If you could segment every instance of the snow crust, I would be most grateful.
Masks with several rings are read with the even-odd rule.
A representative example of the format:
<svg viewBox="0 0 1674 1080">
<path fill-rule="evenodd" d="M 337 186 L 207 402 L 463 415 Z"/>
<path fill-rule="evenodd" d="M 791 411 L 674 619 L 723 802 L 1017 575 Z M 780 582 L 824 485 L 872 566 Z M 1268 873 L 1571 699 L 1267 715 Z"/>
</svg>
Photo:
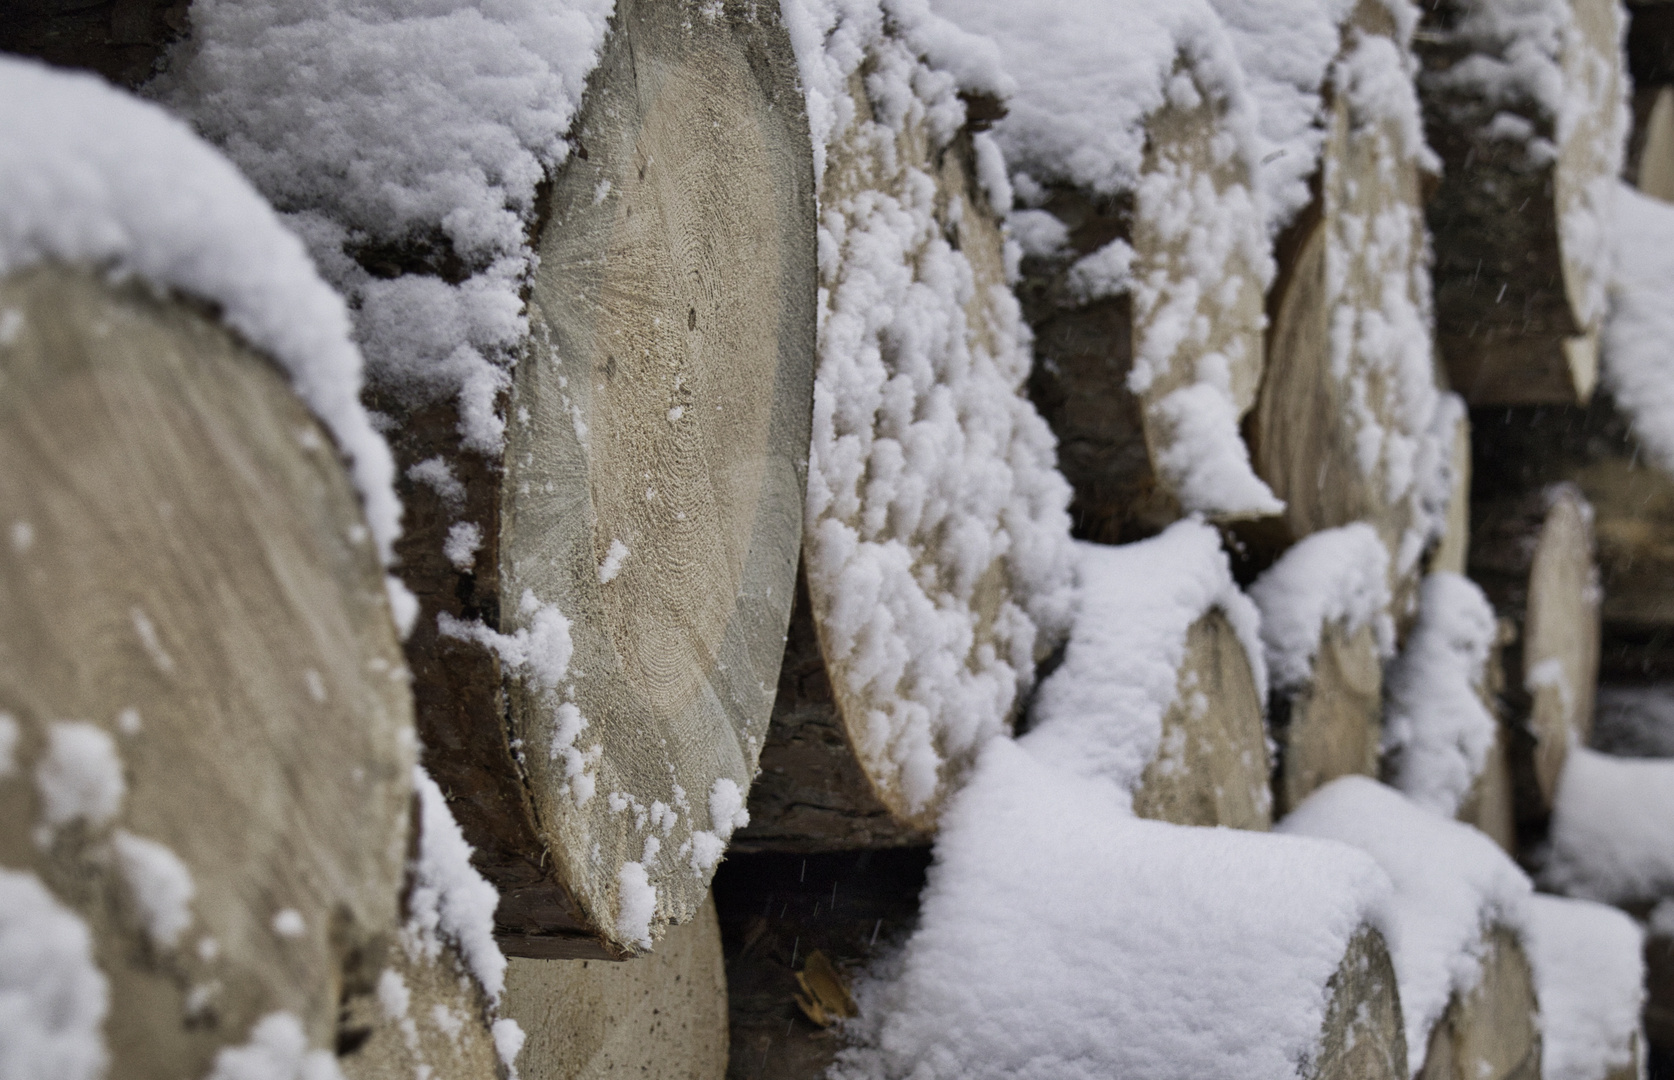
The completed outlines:
<svg viewBox="0 0 1674 1080">
<path fill-rule="evenodd" d="M 1261 646 L 1262 623 L 1254 604 L 1237 589 L 1215 528 L 1189 518 L 1144 541 L 1118 546 L 1075 543 L 1081 603 L 1061 666 L 1042 682 L 1032 705 L 1033 726 L 1021 741 L 1036 758 L 1069 772 L 1107 779 L 1131 795 L 1147 765 L 1157 756 L 1166 711 L 1177 701 L 1190 626 L 1212 610 L 1220 610 L 1239 634 L 1263 701 L 1266 697 L 1266 669 Z"/>
<path fill-rule="evenodd" d="M 1639 1037 L 1644 990 L 1643 932 L 1627 914 L 1601 904 L 1537 894 L 1530 899 L 1524 942 L 1533 973 L 1540 1010 L 1542 1080 L 1604 1080 L 1611 1072 L 1632 1065 Z"/>
<path fill-rule="evenodd" d="M 1674 760 L 1613 758 L 1584 747 L 1571 746 L 1560 777 L 1551 820 L 1549 854 L 1541 873 L 1543 884 L 1570 896 L 1618 904 L 1674 897 Z"/>
<path fill-rule="evenodd" d="M 1624 184 L 1617 190 L 1617 216 L 1613 233 L 1615 259 L 1609 311 L 1602 341 L 1603 378 L 1619 406 L 1630 419 L 1634 437 L 1664 470 L 1674 471 L 1674 352 L 1668 345 L 1674 338 L 1674 306 L 1667 301 L 1674 286 L 1674 206 L 1640 193 Z"/>
<path fill-rule="evenodd" d="M 494 914 L 500 894 L 470 863 L 471 848 L 449 809 L 439 787 L 422 766 L 414 766 L 414 787 L 419 806 L 419 851 L 410 868 L 411 881 L 407 904 L 407 920 L 401 931 L 402 944 L 415 962 L 422 958 L 434 963 L 440 955 L 444 939 L 457 949 L 463 964 L 489 997 L 496 1004 L 503 989 L 507 962 L 494 937 Z"/>
<path fill-rule="evenodd" d="M 1368 853 L 1393 881 L 1393 893 L 1372 918 L 1389 946 L 1399 985 L 1410 1064 L 1415 1076 L 1422 1065 L 1428 1033 L 1444 1011 L 1451 993 L 1466 994 L 1478 984 L 1488 931 L 1497 926 L 1521 934 L 1533 885 L 1510 858 L 1483 833 L 1416 805 L 1399 792 L 1366 777 L 1346 775 L 1317 790 L 1274 828 L 1281 833 L 1341 841 Z"/>
<path fill-rule="evenodd" d="M 32 873 L 0 868 L 0 1033 L 0 1076 L 10 1080 L 102 1080 L 109 1062 L 101 1027 L 108 1009 L 109 986 L 94 961 L 91 933 L 78 915 L 57 901 Z"/>
<path fill-rule="evenodd" d="M 944 814 L 917 931 L 905 947 L 894 976 L 862 988 L 859 1045 L 844 1052 L 831 1074 L 840 1080 L 1032 1077 L 1077 1080 L 1118 1076 L 1188 1076 L 1213 1080 L 1294 1078 L 1315 1052 L 1328 1001 L 1325 988 L 1355 932 L 1386 903 L 1390 881 L 1371 859 L 1340 844 L 1262 833 L 1177 826 L 1134 818 L 1119 786 L 1045 763 L 1024 746 L 1002 737 L 986 746 L 967 785 L 954 796 Z"/>
<path fill-rule="evenodd" d="M 864 762 L 915 814 L 929 806 L 950 763 L 962 763 L 988 738 L 1003 730 L 1019 691 L 1031 681 L 1036 645 L 1066 630 L 1072 603 L 1066 484 L 1055 470 L 1053 436 L 1020 391 L 1030 365 L 1029 335 L 1006 281 L 980 279 L 971 259 L 947 239 L 965 209 L 956 192 L 941 194 L 919 138 L 932 154 L 949 143 L 965 119 L 959 88 L 994 83 L 995 50 L 932 15 L 922 4 L 801 0 L 783 6 L 803 78 L 820 172 L 820 324 L 806 513 L 806 565 L 826 648 Z M 865 103 L 855 101 L 847 86 L 865 62 Z M 998 586 L 1004 592 L 994 610 L 981 610 Z"/>
<path fill-rule="evenodd" d="M 1421 588 L 1418 618 L 1401 655 L 1387 668 L 1384 749 L 1393 767 L 1392 784 L 1418 805 L 1449 817 L 1456 813 L 1484 768 L 1497 736 L 1497 721 L 1486 703 L 1486 673 L 1490 652 L 1497 638 L 1497 623 L 1492 607 L 1478 586 L 1457 573 L 1439 572 L 1426 577 Z"/>
<path fill-rule="evenodd" d="M 376 381 L 414 404 L 450 397 L 458 402 L 462 445 L 492 455 L 502 447 L 505 421 L 496 406 L 528 326 L 519 292 L 533 265 L 526 232 L 534 217 L 536 185 L 568 156 L 567 134 L 602 45 L 613 0 L 261 0 L 201 0 L 192 7 L 192 41 L 156 93 L 220 145 L 280 210 L 356 313 L 356 334 Z M 380 278 L 353 257 L 382 245 L 429 252 L 433 265 Z"/>
<path fill-rule="evenodd" d="M 217 305 L 223 322 L 282 366 L 297 393 L 328 429 L 349 466 L 380 554 L 387 564 L 400 521 L 391 454 L 359 403 L 362 364 L 343 301 L 320 279 L 303 247 L 234 166 L 161 109 L 123 94 L 94 77 L 53 70 L 32 61 L 0 57 L 0 275 L 50 261 L 103 268 L 118 278 L 137 277 L 161 291 L 175 290 Z M 199 24 L 201 5 L 193 10 L 195 33 Z"/>
<path fill-rule="evenodd" d="M 1321 530 L 1298 541 L 1250 586 L 1249 596 L 1259 610 L 1262 648 L 1274 687 L 1284 693 L 1295 693 L 1310 683 L 1321 639 L 1328 625 L 1335 625 L 1352 634 L 1370 625 L 1385 656 L 1394 652 L 1394 624 L 1389 612 L 1391 600 L 1388 582 L 1389 554 L 1373 526 L 1360 521 L 1337 528 Z"/>
</svg>

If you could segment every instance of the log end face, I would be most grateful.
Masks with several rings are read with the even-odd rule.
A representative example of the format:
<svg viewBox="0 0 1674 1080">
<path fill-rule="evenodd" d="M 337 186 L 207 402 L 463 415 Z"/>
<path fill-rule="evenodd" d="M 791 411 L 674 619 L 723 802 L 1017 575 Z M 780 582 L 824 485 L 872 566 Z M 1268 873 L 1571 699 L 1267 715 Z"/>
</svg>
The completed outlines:
<svg viewBox="0 0 1674 1080">
<path fill-rule="evenodd" d="M 1308 1080 L 1408 1080 L 1410 1075 L 1395 969 L 1381 934 L 1365 926 L 1352 937 L 1341 963 L 1327 985 L 1328 1005 L 1317 1054 L 1301 1073 Z"/>
<path fill-rule="evenodd" d="M 1287 700 L 1288 722 L 1274 735 L 1279 745 L 1276 783 L 1276 812 L 1281 815 L 1300 804 L 1312 791 L 1343 775 L 1377 775 L 1381 728 L 1382 665 L 1374 630 L 1370 625 L 1350 634 L 1334 623 L 1326 626 L 1316 658 L 1312 683 Z"/>
</svg>

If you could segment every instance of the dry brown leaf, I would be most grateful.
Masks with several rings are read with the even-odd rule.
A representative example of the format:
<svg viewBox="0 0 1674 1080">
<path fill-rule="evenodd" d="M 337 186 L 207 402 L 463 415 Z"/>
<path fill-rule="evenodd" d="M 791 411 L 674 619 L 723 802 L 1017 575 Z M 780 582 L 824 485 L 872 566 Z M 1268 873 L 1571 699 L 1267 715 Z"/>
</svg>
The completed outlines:
<svg viewBox="0 0 1674 1080">
<path fill-rule="evenodd" d="M 820 950 L 814 950 L 807 958 L 803 970 L 796 973 L 796 979 L 806 995 L 795 995 L 798 1005 L 810 1020 L 821 1027 L 829 1027 L 840 1019 L 858 1016 L 858 1007 L 843 977 Z"/>
</svg>

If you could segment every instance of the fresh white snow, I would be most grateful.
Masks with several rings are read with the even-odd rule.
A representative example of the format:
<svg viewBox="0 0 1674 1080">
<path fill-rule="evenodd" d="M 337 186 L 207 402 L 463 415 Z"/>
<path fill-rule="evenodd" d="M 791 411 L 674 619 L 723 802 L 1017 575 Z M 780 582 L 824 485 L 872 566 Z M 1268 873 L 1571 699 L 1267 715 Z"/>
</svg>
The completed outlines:
<svg viewBox="0 0 1674 1080">
<path fill-rule="evenodd" d="M 220 1049 L 206 1080 L 344 1080 L 335 1055 L 327 1049 L 310 1049 L 307 1036 L 300 1021 L 289 1011 L 271 1012 L 256 1023 L 245 1043 Z"/>
<path fill-rule="evenodd" d="M 1040 686 L 1032 706 L 1032 727 L 1022 741 L 1037 758 L 1070 772 L 1110 780 L 1130 794 L 1159 749 L 1164 713 L 1177 700 L 1190 625 L 1214 609 L 1226 615 L 1244 645 L 1261 699 L 1266 700 L 1266 667 L 1261 650 L 1261 620 L 1250 600 L 1237 590 L 1216 529 L 1190 518 L 1147 540 L 1119 546 L 1076 543 L 1081 604 L 1062 663 Z"/>
<path fill-rule="evenodd" d="M 1372 919 L 1389 946 L 1398 979 L 1410 1064 L 1415 1075 L 1422 1065 L 1429 1032 L 1446 1008 L 1450 995 L 1467 993 L 1478 984 L 1487 931 L 1496 926 L 1521 933 L 1532 885 L 1510 857 L 1483 833 L 1416 805 L 1399 792 L 1366 777 L 1346 775 L 1315 791 L 1274 828 L 1283 833 L 1341 841 L 1370 855 L 1393 881 L 1393 893 Z"/>
<path fill-rule="evenodd" d="M 1601 904 L 1537 894 L 1529 902 L 1524 943 L 1533 972 L 1540 1013 L 1542 1080 L 1604 1080 L 1612 1072 L 1632 1065 L 1640 1037 L 1641 1012 L 1645 998 L 1642 930 L 1626 913 Z"/>
<path fill-rule="evenodd" d="M 1309 535 L 1292 546 L 1250 586 L 1249 596 L 1260 612 L 1261 640 L 1273 687 L 1290 694 L 1311 684 L 1315 661 L 1326 626 L 1336 626 L 1351 635 L 1370 625 L 1385 656 L 1394 651 L 1394 625 L 1389 611 L 1391 600 L 1388 582 L 1389 554 L 1373 526 L 1359 522 Z"/>
<path fill-rule="evenodd" d="M 193 921 L 190 904 L 197 891 L 190 870 L 174 851 L 165 844 L 119 829 L 113 832 L 111 841 L 132 900 L 139 912 L 151 941 L 160 949 L 173 949 Z"/>
<path fill-rule="evenodd" d="M 82 819 L 94 827 L 106 824 L 118 814 L 126 791 L 122 762 L 110 735 L 94 724 L 79 721 L 53 723 L 47 727 L 47 751 L 36 766 L 35 777 L 41 804 L 42 817 L 47 826 L 55 828 Z"/>
<path fill-rule="evenodd" d="M 103 1080 L 109 1058 L 101 1030 L 110 1002 L 107 981 L 94 962 L 92 936 L 81 918 L 57 901 L 33 874 L 0 867 L 0 1033 L 0 1076 L 10 1080 Z"/>
<path fill-rule="evenodd" d="M 469 860 L 472 850 L 448 808 L 442 792 L 422 766 L 414 766 L 414 786 L 419 805 L 419 851 L 411 867 L 406 921 L 401 931 L 401 942 L 415 962 L 421 958 L 434 962 L 440 954 L 443 938 L 456 949 L 464 965 L 494 1003 L 503 990 L 507 962 L 494 939 L 494 913 L 499 901 L 499 892 L 478 873 Z"/>
<path fill-rule="evenodd" d="M 1610 903 L 1648 902 L 1674 896 L 1674 760 L 1615 758 L 1584 747 L 1571 746 L 1558 785 L 1550 824 L 1550 849 L 1541 873 L 1543 884 L 1567 895 Z"/>
<path fill-rule="evenodd" d="M 1602 344 L 1603 378 L 1621 409 L 1631 420 L 1633 435 L 1659 466 L 1674 472 L 1674 352 L 1668 345 L 1674 338 L 1674 305 L 1667 300 L 1674 291 L 1674 206 L 1622 185 L 1617 193 L 1617 216 L 1613 233 L 1615 258 L 1609 310 Z"/>
</svg>

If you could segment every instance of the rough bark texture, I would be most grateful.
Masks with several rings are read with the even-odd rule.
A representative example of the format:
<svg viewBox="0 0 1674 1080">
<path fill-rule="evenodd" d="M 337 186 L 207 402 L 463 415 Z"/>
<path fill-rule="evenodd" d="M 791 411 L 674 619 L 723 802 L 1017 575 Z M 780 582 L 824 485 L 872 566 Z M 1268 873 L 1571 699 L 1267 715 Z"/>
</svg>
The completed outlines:
<svg viewBox="0 0 1674 1080">
<path fill-rule="evenodd" d="M 820 950 L 847 981 L 867 962 L 900 945 L 916 925 L 919 895 L 931 857 L 928 848 L 804 855 L 776 854 L 731 856 L 715 877 L 715 895 L 727 965 L 731 1022 L 731 1048 L 727 1074 L 728 1080 L 818 1080 L 841 1047 L 837 1033 L 810 1021 L 795 1001 L 801 989 L 796 979 L 812 951 Z"/>
<path fill-rule="evenodd" d="M 1057 185 L 1041 206 L 1069 229 L 1068 250 L 1059 256 L 1025 258 L 1018 292 L 1026 318 L 1035 331 L 1035 362 L 1029 382 L 1029 395 L 1059 438 L 1059 465 L 1074 491 L 1071 510 L 1076 537 L 1109 544 L 1152 536 L 1181 515 L 1180 503 L 1156 462 L 1170 435 L 1153 408 L 1165 395 L 1196 379 L 1197 352 L 1181 351 L 1172 366 L 1139 395 L 1127 386 L 1137 345 L 1149 328 L 1136 324 L 1129 295 L 1085 298 L 1071 285 L 1074 261 L 1120 239 L 1134 247 L 1134 274 L 1191 275 L 1183 252 L 1173 251 L 1135 210 L 1131 196 L 1105 196 Z M 1220 119 L 1215 105 L 1207 100 L 1193 110 L 1166 106 L 1148 121 L 1143 173 L 1183 166 L 1209 175 L 1218 189 L 1249 181 L 1234 163 L 1214 164 L 1210 148 Z M 1234 304 L 1216 317 L 1212 338 L 1200 352 L 1219 352 L 1231 358 L 1233 395 L 1240 413 L 1250 408 L 1261 373 L 1262 288 L 1257 269 L 1235 256 L 1226 267 L 1228 281 L 1238 283 Z"/>
<path fill-rule="evenodd" d="M 1308 1080 L 1409 1080 L 1408 1055 L 1394 969 L 1386 944 L 1378 932 L 1365 927 L 1351 939 L 1345 957 L 1327 985 L 1328 1005 L 1318 1054 L 1301 1073 Z"/>
<path fill-rule="evenodd" d="M 1448 33 L 1469 5 L 1457 0 L 1425 6 L 1424 30 L 1416 40 L 1428 77 L 1421 80 L 1428 142 L 1444 161 L 1441 181 L 1427 208 L 1434 240 L 1437 343 L 1455 388 L 1471 405 L 1584 403 L 1591 395 L 1597 376 L 1598 314 L 1588 314 L 1581 299 L 1606 269 L 1581 263 L 1564 245 L 1564 216 L 1575 213 L 1586 184 L 1613 171 L 1613 164 L 1598 153 L 1597 127 L 1615 122 L 1613 117 L 1588 115 L 1558 144 L 1557 119 L 1532 100 L 1510 104 L 1493 101 L 1471 89 L 1449 88 L 1440 77 L 1471 54 Z M 1561 59 L 1567 84 L 1596 56 L 1613 65 L 1619 64 L 1614 28 L 1614 0 L 1572 0 L 1587 48 L 1567 49 Z M 1531 123 L 1537 136 L 1557 144 L 1555 155 L 1532 155 L 1521 140 L 1491 136 L 1487 125 L 1501 111 L 1511 111 Z"/>
<path fill-rule="evenodd" d="M 1351 634 L 1336 624 L 1328 624 L 1322 634 L 1311 683 L 1295 693 L 1274 692 L 1269 706 L 1276 751 L 1274 788 L 1275 814 L 1282 816 L 1326 782 L 1346 774 L 1377 775 L 1381 730 L 1382 664 L 1373 630 L 1369 625 Z"/>
<path fill-rule="evenodd" d="M 47 266 L 0 281 L 0 309 L 22 316 L 0 348 L 0 518 L 8 529 L 0 573 L 0 707 L 20 724 L 17 764 L 33 773 L 67 719 L 89 723 L 111 740 L 127 790 L 111 820 L 80 818 L 49 828 L 44 797 L 31 782 L 0 783 L 0 865 L 32 871 L 89 925 L 111 997 L 103 1030 L 114 1076 L 146 1080 L 205 1075 L 218 1048 L 244 1042 L 256 1021 L 277 1009 L 293 1012 L 317 1049 L 335 1045 L 339 1004 L 368 993 L 397 917 L 412 791 L 411 699 L 375 553 L 337 453 L 273 367 L 196 309 L 136 287 L 114 288 L 99 275 Z M 124 865 L 137 838 L 166 846 L 191 875 L 190 924 L 173 939 L 156 931 Z"/>
<path fill-rule="evenodd" d="M 814 238 L 811 153 L 789 40 L 771 10 L 740 2 L 720 6 L 620 2 L 573 135 L 577 148 L 546 196 L 530 305 L 533 333 L 506 400 L 507 446 L 501 461 L 459 452 L 450 408 L 406 416 L 393 441 L 404 468 L 442 453 L 465 484 L 463 505 L 416 483 L 406 486 L 414 524 L 403 546 L 404 572 L 425 606 L 410 646 L 428 757 L 488 876 L 502 889 L 501 936 L 506 951 L 526 957 L 617 957 L 643 947 L 618 921 L 621 866 L 641 863 L 658 895 L 650 935 L 695 915 L 711 872 L 694 856 L 694 833 L 727 834 L 731 822 L 710 821 L 710 795 L 724 778 L 746 791 L 767 726 L 800 545 L 813 360 Z M 511 636 L 531 630 L 544 604 L 568 618 L 575 651 L 563 682 L 549 686 L 528 669 L 506 672 L 489 649 L 437 633 L 441 613 Z M 460 574 L 441 553 L 453 521 L 478 524 L 483 539 L 470 570 Z M 586 726 L 566 731 L 560 706 L 577 709 Z"/>
<path fill-rule="evenodd" d="M 760 772 L 751 788 L 748 806 L 751 824 L 734 835 L 731 852 L 787 851 L 812 852 L 928 844 L 930 833 L 912 828 L 891 814 L 878 795 L 855 754 L 834 699 L 812 619 L 804 578 L 800 574 L 769 732 L 760 757 Z"/>
<path fill-rule="evenodd" d="M 1266 830 L 1272 826 L 1272 799 L 1269 787 L 1270 766 L 1260 699 L 1243 645 L 1225 616 L 1213 610 L 1193 624 L 1187 635 L 1186 657 L 1180 672 L 1178 696 L 1163 717 L 1159 755 L 1146 767 L 1132 800 L 1138 816 L 1180 824 Z"/>
<path fill-rule="evenodd" d="M 1374 525 L 1389 551 L 1398 598 L 1415 585 L 1417 565 L 1396 566 L 1406 533 L 1417 524 L 1411 491 L 1393 492 L 1387 465 L 1363 463 L 1367 423 L 1407 434 L 1399 372 L 1367 355 L 1364 342 L 1342 340 L 1344 315 L 1382 315 L 1391 303 L 1390 281 L 1398 281 L 1413 309 L 1423 310 L 1428 300 L 1418 293 L 1427 252 L 1423 231 L 1422 174 L 1416 161 L 1402 154 L 1403 139 L 1397 120 L 1372 121 L 1356 115 L 1345 95 L 1328 94 L 1327 135 L 1314 181 L 1315 199 L 1275 243 L 1280 270 L 1269 294 L 1265 368 L 1259 396 L 1243 427 L 1256 471 L 1287 505 L 1279 521 L 1239 530 L 1246 543 L 1273 550 L 1261 561 L 1269 562 L 1293 542 L 1318 531 L 1364 520 Z M 1395 24 L 1383 4 L 1362 1 L 1343 30 L 1347 48 L 1366 36 L 1394 37 Z M 1405 218 L 1407 236 L 1372 242 L 1368 222 L 1399 223 Z"/>
<path fill-rule="evenodd" d="M 669 1080 L 720 1080 L 726 1073 L 728 1054 L 727 979 L 713 901 L 704 901 L 692 922 L 671 927 L 652 954 L 629 964 L 581 960 L 512 959 L 501 1011 L 519 1022 L 528 1039 L 516 1063 L 525 1080 L 586 1080 L 623 1076 L 646 1076 Z"/>
<path fill-rule="evenodd" d="M 1538 830 L 1548 814 L 1570 742 L 1586 743 L 1590 733 L 1594 692 L 1598 677 L 1600 646 L 1598 577 L 1593 558 L 1592 512 L 1578 488 L 1566 484 L 1528 495 L 1515 504 L 1495 506 L 1493 516 L 1481 516 L 1472 549 L 1472 572 L 1512 630 L 1503 636 L 1499 657 L 1506 677 L 1503 695 L 1510 727 L 1508 748 L 1521 826 Z"/>
<path fill-rule="evenodd" d="M 1480 982 L 1468 995 L 1454 996 L 1431 1033 L 1423 1066 L 1416 1080 L 1539 1080 L 1541 1073 L 1541 1042 L 1532 972 L 1521 946 L 1511 932 L 1498 928 L 1489 933 Z"/>
<path fill-rule="evenodd" d="M 135 89 L 162 70 L 169 47 L 188 33 L 190 0 L 0 0 L 0 52 L 37 57 L 56 66 L 91 70 L 120 86 Z"/>
</svg>

